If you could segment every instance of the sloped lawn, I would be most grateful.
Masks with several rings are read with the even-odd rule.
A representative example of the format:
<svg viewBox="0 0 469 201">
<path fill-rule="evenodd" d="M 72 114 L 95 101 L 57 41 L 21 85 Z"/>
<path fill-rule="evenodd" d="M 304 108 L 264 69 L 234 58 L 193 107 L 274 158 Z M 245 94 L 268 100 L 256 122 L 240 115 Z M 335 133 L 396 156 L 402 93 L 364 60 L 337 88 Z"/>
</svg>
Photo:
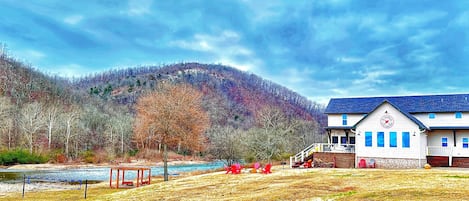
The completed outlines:
<svg viewBox="0 0 469 201">
<path fill-rule="evenodd" d="M 421 169 L 390 170 L 382 169 L 292 169 L 275 166 L 272 174 L 265 175 L 261 174 L 245 173 L 237 175 L 225 174 L 225 171 L 192 176 L 171 178 L 169 182 L 162 182 L 160 177 L 153 181 L 152 185 L 126 190 L 111 190 L 105 185 L 92 186 L 87 200 L 202 200 L 206 201 L 213 200 L 320 200 L 467 200 L 469 193 L 469 169 L 434 168 L 429 170 Z M 62 200 L 73 199 L 65 196 L 66 191 L 57 191 L 52 194 L 47 192 L 29 193 L 26 200 L 47 200 Z"/>
</svg>

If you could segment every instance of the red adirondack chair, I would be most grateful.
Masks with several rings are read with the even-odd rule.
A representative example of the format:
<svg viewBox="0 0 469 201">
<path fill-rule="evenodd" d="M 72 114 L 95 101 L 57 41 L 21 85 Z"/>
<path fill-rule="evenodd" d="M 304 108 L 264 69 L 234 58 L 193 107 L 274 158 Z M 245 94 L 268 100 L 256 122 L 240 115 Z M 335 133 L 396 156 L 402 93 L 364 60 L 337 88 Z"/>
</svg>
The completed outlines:
<svg viewBox="0 0 469 201">
<path fill-rule="evenodd" d="M 366 160 L 364 159 L 360 159 L 359 164 L 358 163 L 359 168 L 366 168 L 367 167 Z"/>
<path fill-rule="evenodd" d="M 262 173 L 267 174 L 272 173 L 271 170 L 271 166 L 272 166 L 269 162 L 269 165 L 268 163 L 262 171 Z"/>
<path fill-rule="evenodd" d="M 241 172 L 242 166 L 238 163 L 237 163 L 233 165 L 232 168 L 232 173 L 235 174 L 240 174 Z"/>
<path fill-rule="evenodd" d="M 226 166 L 224 168 L 226 171 L 225 175 L 226 174 L 227 174 L 231 172 L 231 168 L 232 167 Z"/>
<path fill-rule="evenodd" d="M 374 159 L 370 159 L 368 163 L 368 167 L 371 168 L 376 168 L 376 163 Z"/>
<path fill-rule="evenodd" d="M 242 166 L 239 164 L 233 164 L 229 167 L 225 166 L 226 173 L 225 174 L 231 173 L 232 174 L 240 174 L 241 172 Z"/>
<path fill-rule="evenodd" d="M 303 164 L 304 168 L 312 168 L 312 160 L 309 160 Z"/>
</svg>

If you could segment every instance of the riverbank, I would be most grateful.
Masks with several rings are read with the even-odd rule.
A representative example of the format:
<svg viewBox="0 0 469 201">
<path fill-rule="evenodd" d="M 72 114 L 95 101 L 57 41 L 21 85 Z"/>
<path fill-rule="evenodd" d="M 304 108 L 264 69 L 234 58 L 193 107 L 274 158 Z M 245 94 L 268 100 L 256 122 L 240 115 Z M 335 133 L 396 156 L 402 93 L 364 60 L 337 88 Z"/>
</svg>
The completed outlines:
<svg viewBox="0 0 469 201">
<path fill-rule="evenodd" d="M 39 183 L 35 182 L 36 185 L 25 185 L 25 191 L 28 192 L 42 191 L 50 189 L 61 189 L 61 187 L 67 188 L 74 187 L 70 185 L 61 183 L 62 180 L 69 181 L 80 179 L 83 183 L 86 180 L 94 182 L 98 181 L 101 183 L 109 180 L 109 168 L 116 165 L 127 166 L 147 166 L 152 168 L 152 176 L 156 179 L 162 175 L 163 162 L 151 162 L 140 160 L 136 160 L 129 163 L 111 164 L 104 163 L 100 164 L 26 164 L 16 165 L 0 169 L 0 197 L 4 196 L 10 193 L 15 193 L 22 192 L 22 186 L 23 171 L 29 177 L 44 178 L 45 180 Z M 223 167 L 218 164 L 213 162 L 203 161 L 181 161 L 176 160 L 169 162 L 170 173 L 174 176 L 178 176 L 182 175 L 186 176 L 196 172 L 201 173 L 205 171 L 212 171 Z M 48 182 L 49 179 L 56 183 L 53 183 L 45 185 L 44 181 Z M 129 175 L 132 179 L 132 174 Z"/>
<path fill-rule="evenodd" d="M 15 165 L 7 167 L 6 166 L 0 167 L 0 169 L 23 170 L 58 170 L 69 169 L 86 168 L 105 167 L 109 167 L 118 165 L 127 166 L 154 166 L 161 167 L 165 164 L 162 162 L 151 162 L 143 160 L 135 160 L 128 163 L 120 163 L 112 164 L 108 163 L 94 164 L 54 164 L 50 163 L 42 164 L 23 164 Z M 194 161 L 168 161 L 168 165 L 172 166 L 177 165 L 185 165 L 202 164 L 211 163 L 208 161 Z"/>
</svg>

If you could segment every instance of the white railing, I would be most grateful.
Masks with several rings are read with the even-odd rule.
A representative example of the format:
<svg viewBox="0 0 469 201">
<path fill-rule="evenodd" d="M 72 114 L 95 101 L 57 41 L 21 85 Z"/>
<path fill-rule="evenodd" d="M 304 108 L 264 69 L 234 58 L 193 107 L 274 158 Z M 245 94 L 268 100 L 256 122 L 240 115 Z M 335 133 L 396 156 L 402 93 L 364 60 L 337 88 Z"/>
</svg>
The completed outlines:
<svg viewBox="0 0 469 201">
<path fill-rule="evenodd" d="M 315 152 L 323 152 L 344 153 L 355 153 L 355 145 L 353 144 L 338 144 L 318 143 L 314 143 L 304 149 L 295 155 L 290 157 L 290 167 L 292 167 L 294 163 L 299 162 L 304 162 L 304 159 L 310 155 Z"/>
<path fill-rule="evenodd" d="M 460 157 L 469 157 L 469 150 L 468 148 L 454 147 L 450 147 L 432 146 L 428 146 L 427 149 L 427 155 L 430 156 L 441 156 Z"/>
</svg>

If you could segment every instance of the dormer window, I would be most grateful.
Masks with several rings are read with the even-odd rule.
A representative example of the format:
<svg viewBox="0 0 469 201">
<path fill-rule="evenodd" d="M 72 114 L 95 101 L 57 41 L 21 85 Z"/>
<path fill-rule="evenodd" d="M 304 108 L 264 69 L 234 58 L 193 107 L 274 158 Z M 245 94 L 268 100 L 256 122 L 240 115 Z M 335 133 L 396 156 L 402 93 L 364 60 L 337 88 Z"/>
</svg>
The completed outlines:
<svg viewBox="0 0 469 201">
<path fill-rule="evenodd" d="M 462 117 L 462 112 L 456 112 L 455 115 L 456 120 L 457 119 L 461 119 Z"/>
<path fill-rule="evenodd" d="M 342 125 L 347 125 L 347 114 L 342 114 Z"/>
<path fill-rule="evenodd" d="M 429 119 L 435 119 L 436 115 L 435 113 L 429 113 L 428 116 Z"/>
</svg>

